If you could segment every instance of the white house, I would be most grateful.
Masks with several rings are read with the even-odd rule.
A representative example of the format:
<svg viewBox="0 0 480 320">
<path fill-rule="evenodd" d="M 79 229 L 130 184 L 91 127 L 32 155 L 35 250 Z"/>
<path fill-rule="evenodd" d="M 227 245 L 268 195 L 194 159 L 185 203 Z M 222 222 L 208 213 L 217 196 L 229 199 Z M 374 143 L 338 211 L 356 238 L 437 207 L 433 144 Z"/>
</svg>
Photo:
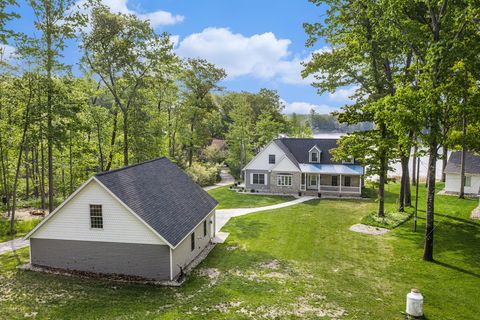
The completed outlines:
<svg viewBox="0 0 480 320">
<path fill-rule="evenodd" d="M 251 160 L 244 168 L 245 185 L 248 190 L 252 190 L 271 193 L 292 194 L 300 193 L 305 194 L 345 196 L 360 196 L 362 188 L 362 177 L 364 173 L 364 167 L 352 158 L 347 161 L 338 162 L 333 160 L 330 151 L 337 147 L 337 139 L 278 138 L 272 141 Z"/>
<path fill-rule="evenodd" d="M 30 241 L 30 265 L 56 269 L 71 270 L 104 274 L 126 275 L 145 279 L 164 280 L 173 280 L 180 274 L 180 267 L 185 267 L 209 244 L 215 233 L 215 209 L 217 202 L 195 183 L 182 170 L 165 158 L 159 158 L 154 160 L 95 175 L 86 182 L 63 203 L 26 236 Z"/>
<path fill-rule="evenodd" d="M 480 195 L 480 156 L 470 152 L 466 152 L 465 163 L 465 171 L 464 190 L 465 194 L 476 195 Z M 446 176 L 445 187 L 444 192 L 456 194 L 460 192 L 461 178 L 460 171 L 461 173 L 461 152 L 457 151 L 452 153 L 449 158 L 446 167 L 444 171 Z"/>
</svg>

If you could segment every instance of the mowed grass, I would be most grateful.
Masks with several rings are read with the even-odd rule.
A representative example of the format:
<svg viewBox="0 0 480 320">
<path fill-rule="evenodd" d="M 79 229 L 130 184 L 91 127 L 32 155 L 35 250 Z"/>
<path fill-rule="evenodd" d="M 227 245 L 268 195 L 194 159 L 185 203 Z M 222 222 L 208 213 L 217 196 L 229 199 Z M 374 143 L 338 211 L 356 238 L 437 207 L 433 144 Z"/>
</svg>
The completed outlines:
<svg viewBox="0 0 480 320">
<path fill-rule="evenodd" d="M 238 193 L 235 191 L 229 189 L 229 185 L 225 187 L 221 187 L 208 191 L 210 195 L 216 199 L 219 203 L 217 209 L 240 208 L 247 208 L 265 206 L 272 205 L 292 200 L 294 200 L 293 196 L 272 195 L 250 194 Z"/>
<path fill-rule="evenodd" d="M 371 236 L 348 231 L 351 225 L 359 222 L 363 216 L 375 209 L 376 202 L 361 200 L 315 200 L 280 210 L 261 212 L 231 219 L 224 230 L 231 233 L 226 243 L 218 245 L 181 288 L 169 288 L 91 280 L 21 271 L 16 271 L 16 266 L 28 261 L 28 249 L 23 249 L 16 253 L 0 255 L 0 319 L 21 319 L 28 316 L 38 319 L 289 319 L 405 319 L 405 295 L 412 288 L 419 288 L 425 297 L 425 313 L 427 319 L 478 319 L 480 308 L 478 303 L 480 283 L 480 223 L 468 219 L 469 213 L 477 204 L 476 200 L 462 200 L 446 196 L 436 196 L 435 263 L 422 262 L 424 218 L 424 187 L 421 191 L 418 232 L 412 232 L 412 218 L 384 236 Z M 388 185 L 387 190 L 387 210 L 394 210 L 399 185 Z"/>
</svg>

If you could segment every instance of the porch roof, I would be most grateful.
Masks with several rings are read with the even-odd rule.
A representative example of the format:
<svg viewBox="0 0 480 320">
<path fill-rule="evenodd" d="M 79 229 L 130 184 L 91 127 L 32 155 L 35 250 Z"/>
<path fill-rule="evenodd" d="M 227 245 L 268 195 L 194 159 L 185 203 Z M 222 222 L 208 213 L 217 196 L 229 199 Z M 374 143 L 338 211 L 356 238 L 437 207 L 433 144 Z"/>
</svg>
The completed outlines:
<svg viewBox="0 0 480 320">
<path fill-rule="evenodd" d="M 298 165 L 300 165 L 300 169 L 302 173 L 308 173 L 331 174 L 354 175 L 363 175 L 363 168 L 361 165 L 347 164 L 310 164 L 302 163 Z"/>
</svg>

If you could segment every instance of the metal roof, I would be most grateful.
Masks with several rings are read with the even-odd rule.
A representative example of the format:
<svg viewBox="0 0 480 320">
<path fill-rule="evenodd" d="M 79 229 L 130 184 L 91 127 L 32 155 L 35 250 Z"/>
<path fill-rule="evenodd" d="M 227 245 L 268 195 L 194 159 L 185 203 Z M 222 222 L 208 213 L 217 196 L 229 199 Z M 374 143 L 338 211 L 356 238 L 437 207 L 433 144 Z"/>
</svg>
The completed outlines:
<svg viewBox="0 0 480 320">
<path fill-rule="evenodd" d="M 304 173 L 308 173 L 331 174 L 354 175 L 363 175 L 363 168 L 361 165 L 349 164 L 314 164 L 300 163 L 300 170 Z"/>
</svg>

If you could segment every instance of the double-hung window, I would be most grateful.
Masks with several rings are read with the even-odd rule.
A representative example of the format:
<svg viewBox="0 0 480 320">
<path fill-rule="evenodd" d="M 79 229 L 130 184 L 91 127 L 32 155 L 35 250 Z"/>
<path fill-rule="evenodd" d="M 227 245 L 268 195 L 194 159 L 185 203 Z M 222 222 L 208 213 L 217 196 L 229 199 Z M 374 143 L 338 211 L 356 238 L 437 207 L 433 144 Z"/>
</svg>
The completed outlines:
<svg viewBox="0 0 480 320">
<path fill-rule="evenodd" d="M 332 179 L 331 185 L 334 186 L 338 186 L 338 176 L 333 176 L 331 177 Z"/>
<path fill-rule="evenodd" d="M 351 186 L 351 177 L 349 176 L 345 176 L 344 179 L 344 186 L 349 187 Z"/>
<path fill-rule="evenodd" d="M 318 162 L 318 152 L 311 152 L 311 158 L 310 162 Z"/>
<path fill-rule="evenodd" d="M 275 164 L 275 154 L 270 154 L 269 157 L 269 164 Z"/>
<path fill-rule="evenodd" d="M 90 227 L 93 229 L 103 229 L 103 222 L 102 205 L 92 204 L 90 206 Z"/>
<path fill-rule="evenodd" d="M 253 173 L 252 176 L 252 184 L 256 184 L 263 185 L 265 184 L 265 174 L 261 174 Z"/>
<path fill-rule="evenodd" d="M 467 187 L 471 187 L 471 176 L 464 176 L 464 186 Z"/>
<path fill-rule="evenodd" d="M 292 184 L 292 176 L 290 175 L 277 175 L 277 186 L 291 186 Z"/>
</svg>

